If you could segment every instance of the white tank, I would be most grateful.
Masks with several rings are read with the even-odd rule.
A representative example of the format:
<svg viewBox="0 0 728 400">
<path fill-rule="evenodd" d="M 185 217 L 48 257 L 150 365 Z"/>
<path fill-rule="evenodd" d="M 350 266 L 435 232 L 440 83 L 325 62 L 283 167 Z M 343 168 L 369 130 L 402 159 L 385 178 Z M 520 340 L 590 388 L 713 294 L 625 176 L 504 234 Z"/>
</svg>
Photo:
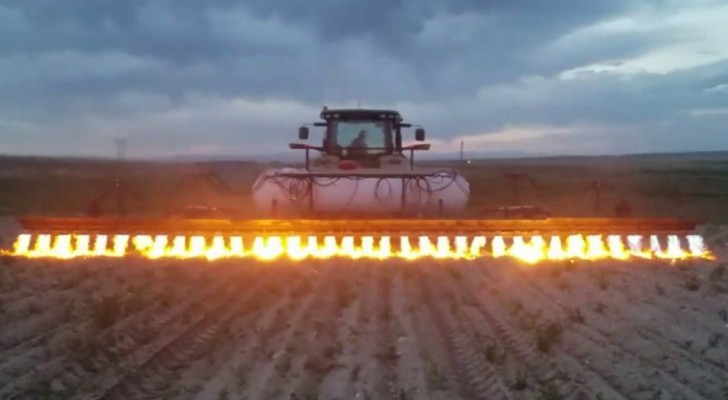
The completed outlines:
<svg viewBox="0 0 728 400">
<path fill-rule="evenodd" d="M 397 212 L 402 209 L 403 178 L 353 177 L 344 175 L 335 178 L 323 177 L 312 178 L 313 205 L 311 203 L 311 189 L 307 179 L 274 176 L 276 172 L 291 173 L 307 173 L 305 169 L 287 168 L 265 170 L 257 179 L 252 190 L 253 200 L 257 208 L 262 211 L 271 211 L 274 203 L 276 212 L 307 212 L 313 206 L 313 211 L 326 212 L 358 212 L 370 214 Z M 462 211 L 467 205 L 470 191 L 469 184 L 462 175 L 452 170 L 439 170 L 426 177 L 408 177 L 405 182 L 405 211 L 412 214 L 438 212 L 441 206 L 444 212 Z"/>
</svg>

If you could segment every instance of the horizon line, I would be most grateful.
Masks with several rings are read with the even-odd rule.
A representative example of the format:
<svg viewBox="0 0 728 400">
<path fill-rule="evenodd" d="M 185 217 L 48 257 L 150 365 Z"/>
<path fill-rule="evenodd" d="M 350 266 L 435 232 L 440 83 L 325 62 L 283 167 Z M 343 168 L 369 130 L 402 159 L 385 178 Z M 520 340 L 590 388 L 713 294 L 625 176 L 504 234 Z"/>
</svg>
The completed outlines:
<svg viewBox="0 0 728 400">
<path fill-rule="evenodd" d="M 509 159 L 522 160 L 527 159 L 582 158 L 653 156 L 712 154 L 728 153 L 728 149 L 722 150 L 701 150 L 646 152 L 583 154 L 577 153 L 573 154 L 527 153 L 512 151 L 493 152 L 489 155 L 487 151 L 472 152 L 470 157 L 465 156 L 461 159 L 458 152 L 429 153 L 415 158 L 421 161 L 480 161 Z M 122 160 L 111 155 L 54 155 L 32 154 L 14 154 L 0 153 L 0 159 L 5 158 L 63 160 L 78 160 L 116 162 L 165 162 L 169 163 L 242 161 L 251 162 L 291 162 L 294 156 L 276 159 L 279 153 L 272 154 L 268 156 L 218 155 L 205 155 L 185 154 L 165 156 L 136 157 L 128 156 Z M 454 158 L 447 157 L 448 154 L 458 155 Z"/>
</svg>

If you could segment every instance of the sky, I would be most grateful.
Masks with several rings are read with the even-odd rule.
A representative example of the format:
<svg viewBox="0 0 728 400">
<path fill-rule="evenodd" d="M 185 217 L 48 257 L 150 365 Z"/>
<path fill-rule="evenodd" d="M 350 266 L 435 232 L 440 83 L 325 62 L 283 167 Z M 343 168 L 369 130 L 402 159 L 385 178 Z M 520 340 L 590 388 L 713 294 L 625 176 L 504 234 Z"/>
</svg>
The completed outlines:
<svg viewBox="0 0 728 400">
<path fill-rule="evenodd" d="M 462 140 L 467 154 L 576 155 L 728 150 L 728 5 L 725 0 L 515 0 L 207 0 L 0 0 L 0 154 L 115 157 L 114 139 L 124 138 L 129 158 L 152 158 L 190 155 L 255 157 L 289 154 L 299 125 L 316 121 L 322 106 L 399 109 L 406 121 L 424 126 L 436 154 L 458 151 Z M 320 131 L 314 131 L 311 142 L 320 142 Z"/>
</svg>

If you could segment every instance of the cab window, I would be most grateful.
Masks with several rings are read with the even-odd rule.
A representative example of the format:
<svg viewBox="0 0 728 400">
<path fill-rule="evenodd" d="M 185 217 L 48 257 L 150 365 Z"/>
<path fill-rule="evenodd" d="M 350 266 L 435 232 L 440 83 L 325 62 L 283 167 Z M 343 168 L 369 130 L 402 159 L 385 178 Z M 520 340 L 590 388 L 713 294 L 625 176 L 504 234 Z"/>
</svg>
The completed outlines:
<svg viewBox="0 0 728 400">
<path fill-rule="evenodd" d="M 388 142 L 390 135 L 389 123 L 385 121 L 361 121 L 350 120 L 346 121 L 334 121 L 332 125 L 333 132 L 330 132 L 334 141 L 334 145 L 348 152 L 360 152 L 368 154 L 377 154 L 386 153 L 389 147 Z"/>
</svg>

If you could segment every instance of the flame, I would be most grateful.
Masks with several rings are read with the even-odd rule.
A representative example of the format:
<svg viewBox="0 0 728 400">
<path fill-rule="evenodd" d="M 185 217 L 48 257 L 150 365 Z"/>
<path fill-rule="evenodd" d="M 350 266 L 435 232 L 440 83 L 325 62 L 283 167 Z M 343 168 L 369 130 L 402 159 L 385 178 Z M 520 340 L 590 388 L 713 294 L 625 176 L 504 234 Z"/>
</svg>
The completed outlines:
<svg viewBox="0 0 728 400">
<path fill-rule="evenodd" d="M 210 238 L 202 236 L 132 235 L 108 235 L 41 234 L 34 236 L 30 234 L 19 234 L 11 251 L 0 251 L 0 254 L 28 258 L 46 258 L 65 259 L 99 257 L 111 257 L 118 258 L 130 255 L 137 255 L 150 259 L 200 259 L 213 260 L 237 258 L 252 258 L 268 261 L 284 258 L 296 260 L 344 257 L 354 259 L 377 259 L 398 258 L 409 260 L 425 258 L 470 260 L 485 256 L 514 258 L 530 265 L 545 261 L 582 259 L 591 260 L 665 259 L 670 260 L 696 259 L 714 259 L 699 235 L 688 235 L 685 239 L 687 250 L 678 236 L 669 234 L 664 250 L 656 234 L 645 238 L 638 235 L 628 235 L 626 239 L 618 235 L 609 236 L 576 234 L 567 236 L 565 242 L 557 235 L 547 240 L 539 234 L 531 237 L 514 236 L 508 244 L 503 236 L 494 236 L 490 241 L 484 236 L 466 237 L 437 236 L 434 241 L 428 236 L 411 237 L 403 236 L 398 238 L 399 246 L 393 247 L 393 239 L 388 236 L 365 236 L 357 239 L 353 236 L 324 236 L 322 241 L 318 236 L 257 236 L 252 238 L 215 236 Z"/>
</svg>

